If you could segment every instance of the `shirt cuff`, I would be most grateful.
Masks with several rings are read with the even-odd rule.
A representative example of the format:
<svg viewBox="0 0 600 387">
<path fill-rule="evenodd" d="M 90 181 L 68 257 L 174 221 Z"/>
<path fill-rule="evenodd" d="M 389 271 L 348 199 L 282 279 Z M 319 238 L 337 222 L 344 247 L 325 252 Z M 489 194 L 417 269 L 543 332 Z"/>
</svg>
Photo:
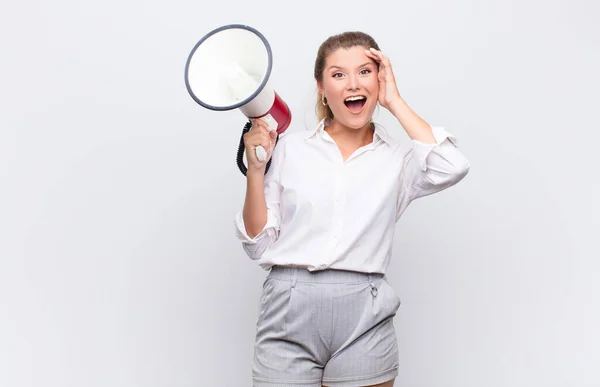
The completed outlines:
<svg viewBox="0 0 600 387">
<path fill-rule="evenodd" d="M 276 218 L 272 215 L 271 211 L 268 211 L 267 222 L 259 234 L 252 238 L 247 234 L 243 217 L 242 212 L 238 212 L 238 213 L 235 219 L 236 231 L 236 235 L 239 240 L 245 244 L 256 244 L 265 237 L 269 237 L 275 235 L 278 228 L 278 223 Z"/>
<path fill-rule="evenodd" d="M 413 140 L 413 148 L 417 157 L 419 168 L 423 171 L 427 171 L 427 164 L 426 160 L 432 150 L 437 147 L 443 144 L 447 139 L 455 146 L 457 145 L 457 141 L 455 136 L 448 132 L 442 127 L 433 127 L 432 130 L 436 143 L 427 144 L 417 140 Z"/>
</svg>

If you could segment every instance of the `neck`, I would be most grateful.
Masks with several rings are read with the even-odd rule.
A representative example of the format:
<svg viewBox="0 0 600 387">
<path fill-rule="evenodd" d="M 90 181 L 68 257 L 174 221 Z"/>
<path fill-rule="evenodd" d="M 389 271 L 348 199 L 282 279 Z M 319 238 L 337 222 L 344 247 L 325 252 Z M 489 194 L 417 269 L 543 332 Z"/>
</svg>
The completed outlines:
<svg viewBox="0 0 600 387">
<path fill-rule="evenodd" d="M 359 129 L 350 128 L 333 119 L 330 125 L 325 128 L 325 129 L 330 136 L 337 141 L 342 141 L 347 144 L 351 144 L 357 147 L 360 147 L 372 143 L 373 139 L 374 128 L 372 122 Z"/>
</svg>

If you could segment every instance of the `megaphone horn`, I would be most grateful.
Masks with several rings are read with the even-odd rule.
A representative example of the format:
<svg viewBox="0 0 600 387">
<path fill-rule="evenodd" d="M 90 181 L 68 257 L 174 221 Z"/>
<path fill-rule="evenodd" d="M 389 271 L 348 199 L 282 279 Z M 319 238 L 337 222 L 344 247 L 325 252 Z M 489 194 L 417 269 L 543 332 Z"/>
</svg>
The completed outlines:
<svg viewBox="0 0 600 387">
<path fill-rule="evenodd" d="M 271 48 L 265 37 L 257 30 L 247 25 L 231 24 L 212 30 L 196 43 L 188 57 L 185 69 L 185 84 L 191 98 L 204 108 L 216 111 L 239 109 L 249 120 L 244 128 L 238 151 L 237 165 L 245 176 L 247 170 L 240 156 L 244 153 L 243 136 L 251 127 L 253 121 L 260 118 L 266 122 L 271 130 L 276 130 L 279 137 L 290 125 L 292 116 L 289 107 L 268 84 L 273 64 L 273 58 Z M 256 150 L 257 158 L 263 162 L 266 158 L 266 150 L 259 146 Z M 271 164 L 269 159 L 267 170 Z"/>
</svg>

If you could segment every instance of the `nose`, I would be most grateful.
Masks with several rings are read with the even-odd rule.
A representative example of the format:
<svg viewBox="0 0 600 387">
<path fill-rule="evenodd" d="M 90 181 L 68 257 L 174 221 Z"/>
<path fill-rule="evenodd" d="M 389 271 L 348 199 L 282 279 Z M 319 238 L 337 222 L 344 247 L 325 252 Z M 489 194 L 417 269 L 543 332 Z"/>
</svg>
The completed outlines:
<svg viewBox="0 0 600 387">
<path fill-rule="evenodd" d="M 348 79 L 347 85 L 346 85 L 348 90 L 357 90 L 359 87 L 359 82 L 358 78 L 354 75 L 350 75 L 347 79 Z"/>
</svg>

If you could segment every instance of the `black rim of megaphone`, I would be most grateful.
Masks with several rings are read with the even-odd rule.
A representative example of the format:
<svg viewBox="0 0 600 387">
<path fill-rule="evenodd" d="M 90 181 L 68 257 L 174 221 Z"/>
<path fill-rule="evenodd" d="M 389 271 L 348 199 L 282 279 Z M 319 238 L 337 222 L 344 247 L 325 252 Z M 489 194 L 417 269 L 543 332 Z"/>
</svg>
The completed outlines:
<svg viewBox="0 0 600 387">
<path fill-rule="evenodd" d="M 185 83 L 189 94 L 196 102 L 207 109 L 219 111 L 232 110 L 244 105 L 256 97 L 263 89 L 269 80 L 272 68 L 272 53 L 270 45 L 264 36 L 256 29 L 247 25 L 239 24 L 230 24 L 215 29 L 208 33 L 199 41 L 195 45 L 188 57 L 185 68 Z M 189 83 L 188 74 L 191 60 L 198 47 L 206 40 L 213 35 L 221 31 L 228 29 L 237 29 L 244 29 L 252 32 L 260 38 L 266 47 L 268 55 L 268 67 L 264 77 L 261 83 L 255 92 L 250 96 L 244 100 L 233 105 L 223 107 L 215 106 L 206 103 L 199 99 L 193 92 Z"/>
</svg>

